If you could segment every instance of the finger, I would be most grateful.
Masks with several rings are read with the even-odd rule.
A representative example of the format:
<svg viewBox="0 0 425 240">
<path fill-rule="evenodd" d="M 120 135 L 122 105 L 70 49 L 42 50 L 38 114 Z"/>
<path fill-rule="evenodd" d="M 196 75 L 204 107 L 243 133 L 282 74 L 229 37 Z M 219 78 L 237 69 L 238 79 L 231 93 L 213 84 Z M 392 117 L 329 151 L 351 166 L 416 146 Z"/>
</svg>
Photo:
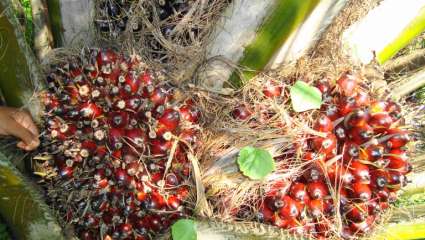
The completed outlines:
<svg viewBox="0 0 425 240">
<path fill-rule="evenodd" d="M 11 119 L 11 120 L 7 122 L 7 132 L 11 135 L 16 137 L 20 139 L 27 145 L 30 145 L 35 143 L 31 143 L 36 139 L 38 139 L 38 136 L 34 136 L 29 130 L 25 128 L 20 124 L 13 119 Z"/>
<path fill-rule="evenodd" d="M 19 141 L 21 142 L 18 142 L 17 147 L 18 147 L 24 150 L 29 151 L 36 149 L 39 146 L 40 142 L 38 141 L 34 141 L 30 144 L 28 145 L 23 142 L 24 141 Z"/>
<path fill-rule="evenodd" d="M 23 110 L 16 113 L 16 115 L 14 115 L 14 117 L 18 122 L 19 123 L 30 131 L 36 136 L 40 136 L 39 135 L 38 127 L 35 124 L 31 115 L 28 111 Z"/>
</svg>

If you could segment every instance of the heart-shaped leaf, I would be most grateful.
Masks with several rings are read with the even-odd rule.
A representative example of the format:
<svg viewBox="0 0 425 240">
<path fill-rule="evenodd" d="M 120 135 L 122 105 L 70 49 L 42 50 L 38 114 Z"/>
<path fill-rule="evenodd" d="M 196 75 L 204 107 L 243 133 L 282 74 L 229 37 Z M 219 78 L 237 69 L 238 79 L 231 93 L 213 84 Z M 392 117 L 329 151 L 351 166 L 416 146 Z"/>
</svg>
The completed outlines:
<svg viewBox="0 0 425 240">
<path fill-rule="evenodd" d="M 196 225 L 194 221 L 189 219 L 180 219 L 172 225 L 172 236 L 173 240 L 196 240 L 197 236 Z"/>
<path fill-rule="evenodd" d="M 319 89 L 315 87 L 311 86 L 306 83 L 302 81 L 298 81 L 291 87 L 290 91 L 292 106 L 295 112 L 301 112 L 314 109 L 319 109 L 322 103 L 322 95 Z"/>
<path fill-rule="evenodd" d="M 238 157 L 237 162 L 242 173 L 246 176 L 252 179 L 257 180 L 262 179 L 275 170 L 275 163 L 273 158 L 271 154 L 267 151 L 262 149 L 258 149 L 253 147 L 248 146 L 241 149 Z"/>
</svg>

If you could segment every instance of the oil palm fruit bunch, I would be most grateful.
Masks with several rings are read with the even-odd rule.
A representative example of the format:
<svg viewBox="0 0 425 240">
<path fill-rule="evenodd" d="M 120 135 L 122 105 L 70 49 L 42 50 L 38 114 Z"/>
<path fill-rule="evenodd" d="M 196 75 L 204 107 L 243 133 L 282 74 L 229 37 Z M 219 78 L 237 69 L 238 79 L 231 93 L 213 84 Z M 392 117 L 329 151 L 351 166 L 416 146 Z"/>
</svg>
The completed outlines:
<svg viewBox="0 0 425 240">
<path fill-rule="evenodd" d="M 303 165 L 303 172 L 294 181 L 284 185 L 281 189 L 265 193 L 258 215 L 260 221 L 284 228 L 301 235 L 322 239 L 334 236 L 345 239 L 355 239 L 368 233 L 372 230 L 375 223 L 381 219 L 383 211 L 389 208 L 390 204 L 397 199 L 396 192 L 408 182 L 406 176 L 412 169 L 408 155 L 407 145 L 410 141 L 409 132 L 404 125 L 401 106 L 390 100 L 381 100 L 372 98 L 361 85 L 359 78 L 348 72 L 339 77 L 334 87 L 327 79 L 319 80 L 316 85 L 323 95 L 324 101 L 320 113 L 315 122 L 313 128 L 320 134 L 309 137 L 299 149 L 300 159 Z M 235 116 L 242 118 L 249 114 L 237 108 Z"/>
<path fill-rule="evenodd" d="M 81 239 L 155 239 L 158 234 L 166 232 L 169 226 L 178 219 L 190 215 L 192 206 L 189 200 L 191 185 L 191 164 L 187 156 L 188 151 L 196 150 L 200 143 L 198 138 L 200 129 L 199 124 L 201 114 L 195 103 L 183 97 L 179 90 L 163 81 L 164 77 L 161 72 L 150 69 L 136 55 L 126 56 L 109 49 L 92 49 L 83 58 L 70 60 L 64 64 L 55 65 L 47 76 L 48 88 L 42 95 L 45 108 L 44 115 L 44 133 L 39 156 L 50 156 L 44 164 L 49 173 L 44 175 L 44 181 L 50 203 L 63 217 L 64 223 L 73 225 L 76 233 Z"/>
</svg>

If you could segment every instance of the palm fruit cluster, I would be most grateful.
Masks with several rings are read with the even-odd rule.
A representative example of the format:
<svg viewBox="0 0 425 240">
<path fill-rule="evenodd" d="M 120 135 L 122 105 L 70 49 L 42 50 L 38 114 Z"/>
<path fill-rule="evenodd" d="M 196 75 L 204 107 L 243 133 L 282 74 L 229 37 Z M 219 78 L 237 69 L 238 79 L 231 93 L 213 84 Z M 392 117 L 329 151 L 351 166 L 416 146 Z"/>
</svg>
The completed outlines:
<svg viewBox="0 0 425 240">
<path fill-rule="evenodd" d="M 346 239 L 354 239 L 369 233 L 382 216 L 382 212 L 390 206 L 397 198 L 396 192 L 407 183 L 406 175 L 413 169 L 408 160 L 408 153 L 406 144 L 410 142 L 409 131 L 405 129 L 401 106 L 390 100 L 381 100 L 372 98 L 366 91 L 360 82 L 359 77 L 351 73 L 344 73 L 337 81 L 334 87 L 328 79 L 319 80 L 316 85 L 323 95 L 323 103 L 320 113 L 315 122 L 313 128 L 319 134 L 311 136 L 297 147 L 303 168 L 303 172 L 291 182 L 283 184 L 266 193 L 259 207 L 258 220 L 286 229 L 295 233 L 320 239 L 324 239 L 334 236 Z M 234 110 L 234 118 L 245 119 L 250 115 L 246 108 L 239 107 Z M 280 89 L 268 86 L 264 90 L 264 95 L 271 98 L 280 94 Z"/>
<path fill-rule="evenodd" d="M 67 63 L 55 65 L 47 76 L 48 90 L 41 95 L 45 106 L 44 119 L 44 132 L 41 152 L 52 157 L 44 164 L 51 169 L 50 179 L 45 179 L 50 204 L 59 211 L 65 222 L 74 226 L 76 234 L 82 239 L 155 239 L 158 234 L 166 232 L 171 224 L 178 219 L 190 215 L 192 206 L 189 201 L 191 181 L 191 164 L 187 156 L 188 151 L 195 150 L 199 145 L 199 122 L 201 115 L 199 110 L 190 99 L 184 99 L 182 92 L 165 82 L 161 72 L 151 70 L 136 56 L 126 56 L 109 49 L 92 50 L 84 58 L 71 60 Z"/>
</svg>

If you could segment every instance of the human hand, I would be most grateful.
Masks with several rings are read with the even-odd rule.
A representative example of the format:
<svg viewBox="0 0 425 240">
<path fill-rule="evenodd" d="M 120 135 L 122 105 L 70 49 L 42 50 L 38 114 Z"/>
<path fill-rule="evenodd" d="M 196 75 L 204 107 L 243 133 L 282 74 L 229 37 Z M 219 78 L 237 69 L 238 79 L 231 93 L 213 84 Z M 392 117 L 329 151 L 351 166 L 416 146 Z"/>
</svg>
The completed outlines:
<svg viewBox="0 0 425 240">
<path fill-rule="evenodd" d="M 40 143 L 39 138 L 39 134 L 38 129 L 33 120 L 31 116 L 27 111 L 15 108 L 7 107 L 0 107 L 0 135 L 11 135 L 20 139 L 16 146 L 27 151 L 31 151 L 38 147 Z"/>
</svg>

